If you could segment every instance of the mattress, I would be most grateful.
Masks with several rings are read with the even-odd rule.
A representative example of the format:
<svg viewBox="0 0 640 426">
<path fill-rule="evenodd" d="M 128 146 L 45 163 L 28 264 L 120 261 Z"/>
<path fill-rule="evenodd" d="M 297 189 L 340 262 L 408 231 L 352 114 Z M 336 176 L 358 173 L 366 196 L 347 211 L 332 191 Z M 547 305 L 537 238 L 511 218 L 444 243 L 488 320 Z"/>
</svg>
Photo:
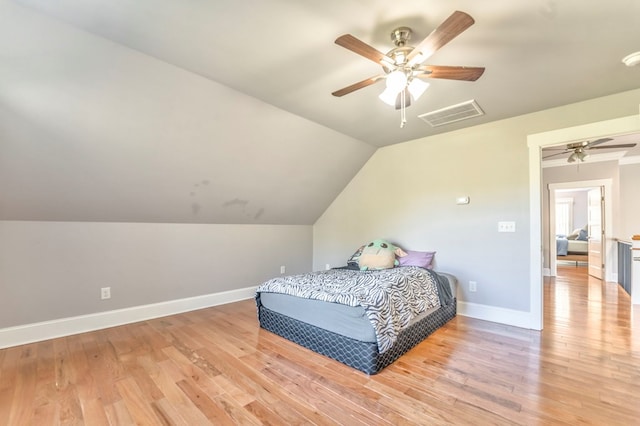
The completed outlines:
<svg viewBox="0 0 640 426">
<path fill-rule="evenodd" d="M 588 241 L 578 240 L 568 240 L 568 253 L 573 254 L 587 254 L 588 252 Z"/>
</svg>

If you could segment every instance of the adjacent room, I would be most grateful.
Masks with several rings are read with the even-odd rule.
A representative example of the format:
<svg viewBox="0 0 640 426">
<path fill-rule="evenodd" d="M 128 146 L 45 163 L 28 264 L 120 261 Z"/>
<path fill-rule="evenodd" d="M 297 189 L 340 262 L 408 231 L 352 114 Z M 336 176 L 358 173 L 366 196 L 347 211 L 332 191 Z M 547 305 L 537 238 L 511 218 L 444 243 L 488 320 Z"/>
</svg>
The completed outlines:
<svg viewBox="0 0 640 426">
<path fill-rule="evenodd" d="M 640 246 L 640 3 L 629 0 L 594 2 L 543 0 L 528 2 L 345 1 L 301 2 L 292 0 L 180 2 L 165 0 L 80 1 L 0 0 L 0 418 L 8 425 L 41 424 L 634 424 L 640 416 L 640 405 L 631 403 L 640 391 L 640 260 L 634 253 Z"/>
</svg>

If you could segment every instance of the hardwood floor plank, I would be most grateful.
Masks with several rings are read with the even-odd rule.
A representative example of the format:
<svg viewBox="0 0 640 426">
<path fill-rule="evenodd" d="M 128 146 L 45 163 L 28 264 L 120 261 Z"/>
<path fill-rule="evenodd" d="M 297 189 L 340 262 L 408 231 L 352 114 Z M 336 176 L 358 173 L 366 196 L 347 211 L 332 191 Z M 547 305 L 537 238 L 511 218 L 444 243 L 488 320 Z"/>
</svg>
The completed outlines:
<svg viewBox="0 0 640 426">
<path fill-rule="evenodd" d="M 183 351 L 173 347 L 168 347 L 162 350 L 167 354 L 168 359 L 172 360 L 180 370 L 183 376 L 189 378 L 209 395 L 213 396 L 221 394 L 225 392 L 223 388 L 217 384 L 214 378 L 219 376 L 221 373 L 205 360 L 196 353 L 194 353 L 188 358 L 184 355 Z M 177 377 L 177 382 L 181 379 Z"/>
<path fill-rule="evenodd" d="M 349 401 L 342 401 L 334 395 L 329 394 L 306 377 L 296 372 L 283 367 L 277 368 L 273 367 L 265 370 L 265 374 L 272 378 L 282 386 L 303 400 L 309 405 L 337 424 L 356 424 L 360 425 L 371 424 L 375 424 L 375 422 L 367 421 L 363 418 L 363 414 L 355 404 L 350 408 L 343 405 Z"/>
<path fill-rule="evenodd" d="M 260 420 L 247 410 L 235 400 L 227 395 L 223 394 L 215 397 L 214 399 L 217 405 L 223 408 L 229 417 L 233 419 L 234 424 L 241 425 L 261 425 Z"/>
<path fill-rule="evenodd" d="M 148 368 L 153 380 L 165 396 L 167 401 L 171 403 L 174 407 L 178 411 L 188 424 L 207 424 L 208 420 L 198 409 L 184 393 L 176 383 L 177 379 L 182 379 L 183 377 L 178 368 L 170 359 L 156 363 L 151 363 L 145 364 L 145 368 Z"/>
<path fill-rule="evenodd" d="M 110 425 L 131 425 L 135 423 L 129 412 L 124 401 L 118 400 L 112 404 L 106 405 L 105 408 L 105 412 L 109 421 Z"/>
<path fill-rule="evenodd" d="M 386 406 L 390 410 L 396 413 L 396 417 L 400 418 L 400 423 L 411 424 L 451 424 L 459 417 L 451 405 L 433 404 L 423 404 L 421 396 L 417 395 L 409 396 L 411 387 L 406 385 L 398 385 L 394 376 L 382 372 L 367 384 L 366 387 L 384 396 L 386 398 L 380 398 L 379 403 Z"/>
<path fill-rule="evenodd" d="M 33 414 L 28 424 L 39 425 L 57 425 L 61 423 L 59 422 L 60 416 L 59 405 L 51 403 L 53 404 L 46 404 L 38 406 L 33 409 Z"/>
<path fill-rule="evenodd" d="M 94 339 L 90 341 L 83 341 L 83 347 L 85 351 L 92 376 L 95 382 L 99 396 L 103 400 L 105 405 L 110 405 L 122 400 L 115 386 L 116 381 L 123 377 L 124 366 L 119 361 L 116 355 L 113 345 L 109 343 L 109 338 L 116 338 L 111 329 L 96 331 L 93 335 Z"/>
<path fill-rule="evenodd" d="M 328 360 L 333 368 L 322 365 L 318 366 L 307 362 L 299 362 L 280 355 L 276 352 L 266 352 L 272 354 L 272 362 L 268 367 L 275 370 L 282 369 L 289 370 L 291 374 L 299 374 L 315 385 L 322 386 L 327 390 L 322 392 L 333 398 L 337 397 L 344 401 L 349 401 L 351 406 L 362 407 L 361 416 L 376 424 L 394 423 L 390 420 L 396 414 L 378 402 L 382 396 L 361 386 L 370 379 L 366 376 L 351 369 L 344 371 L 337 366 L 344 366 L 332 360 Z"/>
<path fill-rule="evenodd" d="M 109 425 L 109 421 L 102 400 L 98 398 L 99 399 L 92 399 L 82 400 L 82 409 L 83 419 L 86 419 L 85 424 L 100 426 L 105 426 Z M 37 423 L 40 424 L 50 424 L 48 423 Z"/>
<path fill-rule="evenodd" d="M 35 357 L 35 344 L 23 346 L 16 366 L 21 374 L 17 375 L 13 384 L 13 397 L 14 401 L 26 401 L 35 400 L 37 379 L 37 360 Z M 28 424 L 32 416 L 31 406 L 24 404 L 13 404 L 9 412 L 8 421 L 11 424 Z"/>
<path fill-rule="evenodd" d="M 266 370 L 272 367 L 278 363 L 271 357 L 257 351 L 256 353 L 243 357 L 242 360 L 247 366 L 256 370 L 254 377 L 258 386 L 253 389 L 256 394 L 256 398 L 264 403 L 282 416 L 286 424 L 309 423 L 321 425 L 335 423 L 324 417 L 313 407 L 309 407 L 306 402 L 300 395 L 285 388 L 276 380 L 272 379 Z"/>
<path fill-rule="evenodd" d="M 206 393 L 187 380 L 181 380 L 177 382 L 178 386 L 199 410 L 214 424 L 221 424 L 234 425 L 234 419 L 228 415 L 226 411 L 216 404 L 214 400 Z M 219 393 L 211 396 L 214 398 L 223 394 Z"/>
<path fill-rule="evenodd" d="M 135 423 L 142 425 L 149 425 L 158 423 L 160 420 L 154 412 L 149 402 L 150 402 L 141 391 L 136 382 L 133 378 L 127 377 L 117 381 L 116 386 L 129 413 Z"/>
<path fill-rule="evenodd" d="M 159 400 L 155 401 L 151 404 L 156 414 L 161 420 L 161 424 L 166 426 L 181 425 L 187 425 L 188 423 L 186 419 L 181 415 L 179 409 L 173 406 L 170 402 L 163 398 Z"/>
</svg>

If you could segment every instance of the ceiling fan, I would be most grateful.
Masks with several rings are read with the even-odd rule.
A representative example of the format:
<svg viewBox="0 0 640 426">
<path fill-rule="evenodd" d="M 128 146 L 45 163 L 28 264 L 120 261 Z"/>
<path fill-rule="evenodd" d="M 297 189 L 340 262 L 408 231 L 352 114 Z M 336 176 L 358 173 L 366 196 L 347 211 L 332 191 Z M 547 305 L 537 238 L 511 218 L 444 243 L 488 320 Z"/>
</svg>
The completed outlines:
<svg viewBox="0 0 640 426">
<path fill-rule="evenodd" d="M 411 97 L 415 100 L 426 90 L 428 84 L 420 79 L 429 78 L 475 81 L 482 75 L 485 69 L 481 67 L 447 66 L 422 65 L 430 56 L 464 31 L 475 22 L 471 16 L 461 11 L 456 11 L 450 16 L 415 47 L 407 45 L 413 31 L 407 27 L 396 28 L 391 34 L 391 39 L 396 46 L 385 54 L 381 52 L 350 34 L 342 35 L 336 39 L 335 43 L 381 65 L 383 69 L 383 74 L 371 77 L 336 91 L 331 94 L 340 97 L 373 84 L 384 79 L 387 87 L 380 97 L 384 102 L 401 110 L 401 128 L 406 124 L 405 108 L 411 105 Z"/>
<path fill-rule="evenodd" d="M 567 162 L 572 163 L 578 160 L 584 162 L 589 150 L 596 149 L 632 148 L 636 146 L 636 143 L 621 144 L 600 146 L 601 144 L 614 140 L 611 138 L 603 138 L 592 141 L 585 141 L 567 144 L 565 148 L 546 148 L 545 151 L 558 150 L 562 151 L 543 157 L 543 159 L 547 159 L 556 156 L 572 152 L 570 156 L 567 158 Z"/>
</svg>

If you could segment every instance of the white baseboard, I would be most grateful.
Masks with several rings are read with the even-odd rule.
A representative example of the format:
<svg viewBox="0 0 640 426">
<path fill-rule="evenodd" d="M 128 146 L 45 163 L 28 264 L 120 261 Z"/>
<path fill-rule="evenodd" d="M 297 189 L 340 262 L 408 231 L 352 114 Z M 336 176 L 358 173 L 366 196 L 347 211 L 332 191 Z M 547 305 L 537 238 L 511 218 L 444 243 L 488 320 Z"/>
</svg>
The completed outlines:
<svg viewBox="0 0 640 426">
<path fill-rule="evenodd" d="M 498 307 L 458 301 L 457 312 L 460 315 L 483 320 L 529 329 L 537 329 L 533 325 L 533 319 L 531 313 L 524 311 L 520 311 Z"/>
<path fill-rule="evenodd" d="M 36 323 L 0 329 L 0 349 L 55 338 L 141 321 L 209 307 L 254 298 L 256 286 L 246 288 L 146 305 L 103 312 Z"/>
<path fill-rule="evenodd" d="M 551 272 L 550 268 L 543 268 L 543 276 L 551 276 Z"/>
</svg>

